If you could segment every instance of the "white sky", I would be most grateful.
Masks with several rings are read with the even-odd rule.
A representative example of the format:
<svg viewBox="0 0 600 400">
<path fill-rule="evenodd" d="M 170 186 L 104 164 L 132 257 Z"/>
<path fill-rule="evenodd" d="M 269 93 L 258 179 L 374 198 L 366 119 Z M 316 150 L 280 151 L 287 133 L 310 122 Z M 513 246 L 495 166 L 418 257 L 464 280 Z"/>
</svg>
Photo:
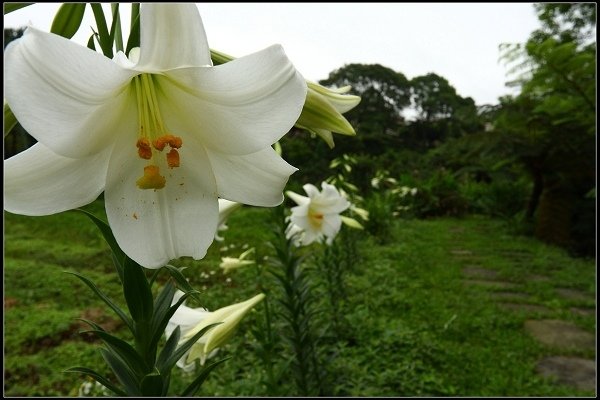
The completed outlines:
<svg viewBox="0 0 600 400">
<path fill-rule="evenodd" d="M 523 43 L 539 25 L 532 3 L 255 3 L 199 3 L 199 8 L 211 48 L 239 57 L 262 49 L 274 43 L 281 44 L 294 64 L 306 79 L 315 81 L 326 78 L 330 72 L 349 63 L 380 64 L 402 73 L 409 78 L 433 72 L 447 79 L 462 97 L 472 97 L 478 105 L 496 103 L 499 96 L 514 92 L 505 86 L 507 69 L 499 60 L 499 44 L 504 43 Z M 40 3 L 13 12 L 4 17 L 5 27 L 18 27 L 30 24 L 48 31 L 59 4 Z M 85 20 L 74 39 L 84 45 L 91 34 L 90 26 L 95 26 L 91 9 L 86 7 Z M 125 42 L 128 34 L 129 12 L 122 15 Z"/>
</svg>

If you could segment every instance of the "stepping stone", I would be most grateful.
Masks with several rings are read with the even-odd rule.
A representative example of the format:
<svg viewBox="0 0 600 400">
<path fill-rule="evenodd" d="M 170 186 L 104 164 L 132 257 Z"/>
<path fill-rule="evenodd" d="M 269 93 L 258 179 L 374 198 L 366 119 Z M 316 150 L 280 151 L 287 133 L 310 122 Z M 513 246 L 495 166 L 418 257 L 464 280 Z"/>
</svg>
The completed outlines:
<svg viewBox="0 0 600 400">
<path fill-rule="evenodd" d="M 578 300 L 583 301 L 590 300 L 594 300 L 591 296 L 586 293 L 583 292 L 575 289 L 565 288 L 556 288 L 555 291 L 562 297 L 571 300 Z"/>
<path fill-rule="evenodd" d="M 550 281 L 550 278 L 546 277 L 548 276 L 538 275 L 531 275 L 526 278 L 526 280 L 536 282 L 546 282 Z"/>
<path fill-rule="evenodd" d="M 560 383 L 576 387 L 577 389 L 584 390 L 594 391 L 596 387 L 596 366 L 594 361 L 575 357 L 554 356 L 545 358 L 539 361 L 536 367 L 536 372 L 542 376 L 556 379 Z"/>
<path fill-rule="evenodd" d="M 517 292 L 492 292 L 494 293 L 490 293 L 490 295 L 496 298 L 501 299 L 519 299 L 526 300 L 530 298 L 530 295 L 525 293 Z"/>
<path fill-rule="evenodd" d="M 529 304 L 511 303 L 499 303 L 499 307 L 513 311 L 521 312 L 534 313 L 548 313 L 552 311 L 546 307 L 538 305 Z"/>
<path fill-rule="evenodd" d="M 485 278 L 492 279 L 496 278 L 498 274 L 497 271 L 492 270 L 483 268 L 478 266 L 467 266 L 462 269 L 462 274 L 470 278 Z"/>
<path fill-rule="evenodd" d="M 580 315 L 583 316 L 591 316 L 596 314 L 596 310 L 594 309 L 589 308 L 571 307 L 569 310 L 574 314 Z"/>
<path fill-rule="evenodd" d="M 595 335 L 588 332 L 567 321 L 559 320 L 527 320 L 524 325 L 526 331 L 539 341 L 545 345 L 563 349 L 568 349 L 595 350 Z"/>
<path fill-rule="evenodd" d="M 463 280 L 463 283 L 467 285 L 472 285 L 485 287 L 489 287 L 507 289 L 515 289 L 519 287 L 519 285 L 514 283 L 507 282 L 501 281 L 477 280 Z"/>
</svg>

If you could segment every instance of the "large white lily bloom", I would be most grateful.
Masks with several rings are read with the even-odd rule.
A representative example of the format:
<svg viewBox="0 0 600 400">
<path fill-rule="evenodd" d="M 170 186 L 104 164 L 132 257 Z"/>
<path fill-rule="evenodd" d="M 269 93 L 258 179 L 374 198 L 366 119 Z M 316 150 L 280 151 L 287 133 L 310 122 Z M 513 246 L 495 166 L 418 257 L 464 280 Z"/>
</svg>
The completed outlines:
<svg viewBox="0 0 600 400">
<path fill-rule="evenodd" d="M 287 196 L 299 205 L 291 209 L 292 212 L 286 234 L 288 238 L 295 237 L 299 245 L 307 245 L 315 241 L 321 242 L 326 237 L 326 244 L 331 244 L 341 227 L 342 219 L 339 214 L 350 207 L 350 202 L 338 192 L 334 185 L 323 182 L 321 192 L 313 184 L 306 184 L 302 187 L 308 195 L 308 197 L 300 195 L 291 191 L 286 192 Z"/>
<path fill-rule="evenodd" d="M 171 318 L 165 330 L 166 336 L 169 337 L 178 325 L 181 331 L 180 345 L 201 330 L 209 325 L 216 323 L 221 323 L 212 328 L 199 339 L 192 347 L 177 363 L 179 367 L 187 371 L 194 370 L 194 360 L 199 359 L 201 364 L 205 363 L 206 359 L 215 355 L 219 347 L 226 343 L 233 334 L 244 316 L 266 296 L 261 293 L 246 301 L 221 308 L 212 313 L 202 308 L 192 308 L 185 306 L 185 301 L 177 310 Z M 177 302 L 184 293 L 177 290 L 173 302 Z"/>
<path fill-rule="evenodd" d="M 217 229 L 219 197 L 256 206 L 275 206 L 283 201 L 283 189 L 289 177 L 296 169 L 287 163 L 270 147 L 294 125 L 300 114 L 306 97 L 306 83 L 278 45 L 213 68 L 202 21 L 195 4 L 142 4 L 141 9 L 141 46 L 130 52 L 129 59 L 120 51 L 113 60 L 64 38 L 29 27 L 21 39 L 11 42 L 4 52 L 5 96 L 18 121 L 40 143 L 5 161 L 5 210 L 23 215 L 49 215 L 91 203 L 104 190 L 108 220 L 119 245 L 128 256 L 145 267 L 156 268 L 179 256 L 204 257 Z"/>
</svg>

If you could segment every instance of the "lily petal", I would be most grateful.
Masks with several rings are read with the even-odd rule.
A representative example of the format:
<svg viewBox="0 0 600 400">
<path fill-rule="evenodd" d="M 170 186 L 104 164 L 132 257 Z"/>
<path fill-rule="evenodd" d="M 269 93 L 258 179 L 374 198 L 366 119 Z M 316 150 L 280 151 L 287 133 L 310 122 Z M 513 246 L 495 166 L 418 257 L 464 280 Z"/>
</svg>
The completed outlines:
<svg viewBox="0 0 600 400">
<path fill-rule="evenodd" d="M 283 190 L 290 175 L 298 170 L 280 157 L 270 146 L 260 151 L 252 154 L 237 156 L 227 155 L 214 151 L 206 150 L 216 178 L 219 197 L 251 205 L 269 207 L 279 205 L 283 200 Z"/>
<path fill-rule="evenodd" d="M 261 51 L 212 68 L 185 68 L 169 71 L 158 79 L 161 87 L 161 95 L 167 98 L 162 104 L 169 104 L 168 111 L 164 112 L 167 125 L 182 132 L 189 132 L 200 136 L 207 147 L 226 154 L 235 154 L 239 155 L 255 153 L 276 142 L 289 131 L 297 120 L 303 107 L 307 89 L 304 79 L 296 70 L 279 45 L 275 45 Z"/>
<path fill-rule="evenodd" d="M 11 43 L 5 51 L 5 96 L 13 112 L 26 131 L 56 153 L 65 156 L 75 158 L 84 157 L 99 152 L 112 142 L 111 138 L 115 132 L 135 128 L 136 114 L 132 107 L 136 101 L 130 101 L 127 83 L 137 72 L 125 69 L 102 55 L 57 35 L 44 32 L 30 27 L 20 39 Z"/>
<path fill-rule="evenodd" d="M 308 205 L 310 202 L 310 198 L 305 196 L 300 195 L 292 191 L 286 191 L 286 195 L 300 206 L 304 205 Z"/>
<path fill-rule="evenodd" d="M 214 237 L 218 220 L 218 203 L 216 191 L 216 185 L 208 158 L 201 148 L 195 148 L 189 143 L 180 149 L 182 164 L 179 168 L 169 169 L 161 166 L 161 174 L 166 177 L 166 187 L 159 190 L 140 190 L 136 185 L 136 180 L 142 175 L 145 160 L 130 155 L 129 138 L 124 134 L 112 155 L 109 165 L 105 195 L 107 216 L 118 244 L 130 258 L 147 268 L 159 268 L 172 259 L 184 256 L 200 259 L 204 256 Z"/>
<path fill-rule="evenodd" d="M 108 165 L 109 151 L 105 151 L 86 158 L 78 159 L 65 158 L 57 155 L 40 142 L 30 148 L 4 161 L 4 209 L 10 212 L 25 215 L 48 215 L 83 206 L 95 200 L 104 189 L 105 178 Z"/>
<path fill-rule="evenodd" d="M 209 44 L 197 6 L 192 3 L 174 5 L 170 4 L 148 3 L 141 5 L 140 12 L 141 23 L 140 30 L 140 58 L 136 69 L 146 72 L 160 72 L 169 69 L 190 66 L 212 66 Z"/>
</svg>

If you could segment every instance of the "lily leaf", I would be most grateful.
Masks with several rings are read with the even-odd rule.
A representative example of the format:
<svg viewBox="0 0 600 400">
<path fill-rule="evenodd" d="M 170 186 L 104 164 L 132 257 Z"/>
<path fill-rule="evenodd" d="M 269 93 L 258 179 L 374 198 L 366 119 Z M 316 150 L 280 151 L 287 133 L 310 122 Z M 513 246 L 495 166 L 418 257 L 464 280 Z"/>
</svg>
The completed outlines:
<svg viewBox="0 0 600 400">
<path fill-rule="evenodd" d="M 163 392 L 164 384 L 165 384 L 163 376 L 157 371 L 145 375 L 141 382 L 141 388 L 142 396 L 161 396 Z"/>
<path fill-rule="evenodd" d="M 137 396 L 141 395 L 137 380 L 133 373 L 123 360 L 108 350 L 101 347 L 100 351 L 103 357 L 117 378 L 125 388 L 128 395 L 131 396 Z"/>
<path fill-rule="evenodd" d="M 124 51 L 122 33 L 120 17 L 119 8 L 119 3 L 111 3 L 112 15 L 112 21 L 110 33 L 111 42 L 115 42 L 115 47 L 117 51 Z"/>
<path fill-rule="evenodd" d="M 208 376 L 211 371 L 220 364 L 226 361 L 232 357 L 228 357 L 221 360 L 219 360 L 203 368 L 201 372 L 197 378 L 182 392 L 181 396 L 184 397 L 190 396 L 194 396 L 197 391 L 199 390 L 201 385 Z"/>
<path fill-rule="evenodd" d="M 161 372 L 164 373 L 170 371 L 175 364 L 207 331 L 218 325 L 223 322 L 218 322 L 220 323 L 211 324 L 202 329 L 189 339 L 183 344 L 166 360 L 162 366 Z"/>
<path fill-rule="evenodd" d="M 113 59 L 112 42 L 108 29 L 105 16 L 100 3 L 90 3 L 93 11 L 98 31 L 98 40 L 103 53 L 107 57 Z"/>
<path fill-rule="evenodd" d="M 104 377 L 95 371 L 91 369 L 83 367 L 71 367 L 63 372 L 74 372 L 81 373 L 87 375 L 91 377 L 99 383 L 107 388 L 113 392 L 117 395 L 126 397 L 127 393 L 115 386 L 109 381 Z"/>
<path fill-rule="evenodd" d="M 173 331 L 169 338 L 167 340 L 158 358 L 156 363 L 156 367 L 160 370 L 164 370 L 163 368 L 166 362 L 171 356 L 177 348 L 181 334 L 180 326 L 177 326 Z"/>
<path fill-rule="evenodd" d="M 81 25 L 85 11 L 86 3 L 63 3 L 60 7 L 55 17 L 54 17 L 50 31 L 54 33 L 69 39 L 73 37 Z"/>
<path fill-rule="evenodd" d="M 129 55 L 130 49 L 140 46 L 140 26 L 139 11 L 140 3 L 132 3 L 131 19 L 131 23 L 130 34 L 127 42 L 126 51 L 126 55 Z"/>
<path fill-rule="evenodd" d="M 29 6 L 36 3 L 6 3 L 8 4 L 4 4 L 4 15 L 25 7 Z"/>
<path fill-rule="evenodd" d="M 134 348 L 126 342 L 110 334 L 103 330 L 91 330 L 87 331 L 95 334 L 102 339 L 102 340 L 110 350 L 124 360 L 132 371 L 139 376 L 143 376 L 147 370 L 144 366 L 144 362 Z"/>
<path fill-rule="evenodd" d="M 132 317 L 136 323 L 143 321 L 147 322 L 152 319 L 153 311 L 153 296 L 145 274 L 142 267 L 134 261 L 126 257 L 123 267 L 124 275 L 123 286 L 125 299 Z"/>
<path fill-rule="evenodd" d="M 200 301 L 200 298 L 196 295 L 201 293 L 195 290 L 194 290 L 185 277 L 182 273 L 182 269 L 180 269 L 174 266 L 168 264 L 164 266 L 168 271 L 171 275 L 172 278 L 176 281 L 179 286 L 185 293 L 189 293 L 196 300 Z"/>
<path fill-rule="evenodd" d="M 99 290 L 95 284 L 89 279 L 75 272 L 65 271 L 70 274 L 77 276 L 81 280 L 99 297 L 121 318 L 130 329 L 133 334 L 135 331 L 131 320 L 124 312 L 103 293 Z"/>
<path fill-rule="evenodd" d="M 18 122 L 7 102 L 5 100 L 4 105 L 4 137 L 6 137 L 10 132 L 17 124 Z"/>
<path fill-rule="evenodd" d="M 121 249 L 117 243 L 115 238 L 109 225 L 105 222 L 89 212 L 82 209 L 77 209 L 73 210 L 81 212 L 90 218 L 96 225 L 100 230 L 104 238 L 108 244 L 112 251 L 113 255 L 113 260 L 119 276 L 121 282 L 123 282 L 123 263 L 126 257 L 125 253 Z"/>
</svg>

